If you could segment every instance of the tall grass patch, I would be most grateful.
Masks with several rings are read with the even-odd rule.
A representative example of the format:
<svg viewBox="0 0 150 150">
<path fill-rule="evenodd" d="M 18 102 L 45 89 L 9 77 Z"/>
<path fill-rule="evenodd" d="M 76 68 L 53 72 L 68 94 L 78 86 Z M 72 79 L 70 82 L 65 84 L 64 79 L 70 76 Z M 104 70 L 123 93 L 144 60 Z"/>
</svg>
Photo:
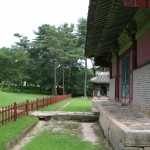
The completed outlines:
<svg viewBox="0 0 150 150">
<path fill-rule="evenodd" d="M 76 136 L 70 135 L 69 133 L 59 132 L 48 131 L 44 131 L 41 133 L 28 144 L 21 150 L 108 150 L 108 148 L 103 145 L 94 145 L 91 143 L 86 141 L 82 141 L 82 139 Z"/>
<path fill-rule="evenodd" d="M 16 122 L 13 121 L 8 123 L 4 125 L 1 125 L 0 123 L 0 150 L 3 150 L 9 142 L 13 140 L 19 136 L 23 131 L 25 129 L 34 123 L 35 123 L 39 120 L 35 117 L 31 116 L 23 116 L 19 118 L 18 118 Z"/>
</svg>

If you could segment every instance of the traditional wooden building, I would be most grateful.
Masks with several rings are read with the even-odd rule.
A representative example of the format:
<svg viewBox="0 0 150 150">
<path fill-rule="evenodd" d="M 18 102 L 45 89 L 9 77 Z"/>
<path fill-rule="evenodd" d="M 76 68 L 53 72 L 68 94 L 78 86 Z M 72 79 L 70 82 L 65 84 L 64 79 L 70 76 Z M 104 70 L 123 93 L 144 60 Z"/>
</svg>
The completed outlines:
<svg viewBox="0 0 150 150">
<path fill-rule="evenodd" d="M 90 0 L 88 16 L 87 27 L 86 47 L 85 54 L 88 57 L 95 57 L 95 65 L 105 67 L 110 67 L 110 89 L 109 96 L 110 94 L 110 99 L 115 101 L 124 105 L 130 105 L 134 108 L 149 115 L 150 115 L 150 7 L 150 0 Z"/>
<path fill-rule="evenodd" d="M 90 81 L 91 82 L 94 84 L 93 94 L 93 98 L 94 97 L 109 96 L 109 83 L 110 81 L 109 72 L 96 72 L 96 73 L 95 77 L 91 78 Z"/>
</svg>

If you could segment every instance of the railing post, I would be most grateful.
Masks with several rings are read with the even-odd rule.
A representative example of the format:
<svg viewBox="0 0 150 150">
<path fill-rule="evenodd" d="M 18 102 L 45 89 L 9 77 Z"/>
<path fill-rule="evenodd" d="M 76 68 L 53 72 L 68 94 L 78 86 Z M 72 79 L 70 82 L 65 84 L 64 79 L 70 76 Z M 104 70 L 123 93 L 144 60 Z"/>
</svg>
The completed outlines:
<svg viewBox="0 0 150 150">
<path fill-rule="evenodd" d="M 54 95 L 52 98 L 52 104 L 51 102 L 52 106 L 54 102 Z"/>
<path fill-rule="evenodd" d="M 8 121 L 10 121 L 10 104 L 8 107 Z"/>
<path fill-rule="evenodd" d="M 14 106 L 14 121 L 16 121 L 17 117 L 17 105 L 15 101 Z"/>
<path fill-rule="evenodd" d="M 13 105 L 11 105 L 11 120 L 13 120 Z"/>
<path fill-rule="evenodd" d="M 4 123 L 4 107 L 2 107 L 2 126 Z"/>
<path fill-rule="evenodd" d="M 28 115 L 29 109 L 29 101 L 27 99 L 26 104 L 26 115 Z"/>
<path fill-rule="evenodd" d="M 37 97 L 36 104 L 36 109 L 37 111 L 39 106 L 38 105 L 38 99 Z"/>
<path fill-rule="evenodd" d="M 33 111 L 33 100 L 31 103 L 31 111 Z"/>
<path fill-rule="evenodd" d="M 50 105 L 52 105 L 53 97 L 54 96 L 50 97 Z"/>
<path fill-rule="evenodd" d="M 44 107 L 44 97 L 43 99 L 43 109 Z"/>
<path fill-rule="evenodd" d="M 47 107 L 49 103 L 49 101 L 48 96 L 46 99 L 47 101 Z"/>
</svg>

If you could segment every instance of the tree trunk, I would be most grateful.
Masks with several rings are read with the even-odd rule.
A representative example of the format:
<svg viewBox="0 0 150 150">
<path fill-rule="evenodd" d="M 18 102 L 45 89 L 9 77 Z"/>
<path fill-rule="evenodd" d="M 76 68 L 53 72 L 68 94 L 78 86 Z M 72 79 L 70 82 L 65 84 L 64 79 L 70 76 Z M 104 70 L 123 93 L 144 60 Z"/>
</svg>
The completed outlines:
<svg viewBox="0 0 150 150">
<path fill-rule="evenodd" d="M 54 95 L 57 95 L 57 86 L 56 88 L 57 84 L 57 76 L 56 78 L 57 74 L 56 65 L 56 60 L 54 60 Z"/>
<path fill-rule="evenodd" d="M 71 87 L 70 83 L 71 71 L 71 65 L 69 65 L 68 80 L 68 83 L 67 92 L 70 93 L 70 85 Z"/>
<path fill-rule="evenodd" d="M 42 93 L 42 86 L 40 84 L 39 92 Z"/>
<path fill-rule="evenodd" d="M 85 56 L 85 72 L 84 85 L 84 97 L 87 98 L 87 58 Z"/>
<path fill-rule="evenodd" d="M 52 95 L 56 94 L 54 92 L 54 81 L 52 79 L 51 84 L 51 91 Z"/>
<path fill-rule="evenodd" d="M 65 91 L 64 80 L 64 62 L 62 65 L 62 79 L 63 77 L 62 81 L 63 93 L 63 95 L 65 95 Z"/>
<path fill-rule="evenodd" d="M 23 92 L 23 82 L 21 82 L 21 92 Z"/>
<path fill-rule="evenodd" d="M 3 92 L 5 90 L 5 86 L 6 82 L 5 80 L 3 86 Z"/>
</svg>

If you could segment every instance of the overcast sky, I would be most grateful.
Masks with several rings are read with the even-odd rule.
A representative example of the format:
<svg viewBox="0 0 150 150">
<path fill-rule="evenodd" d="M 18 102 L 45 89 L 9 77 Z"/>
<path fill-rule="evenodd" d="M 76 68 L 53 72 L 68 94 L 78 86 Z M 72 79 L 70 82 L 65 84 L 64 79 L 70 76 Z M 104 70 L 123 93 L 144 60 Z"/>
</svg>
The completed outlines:
<svg viewBox="0 0 150 150">
<path fill-rule="evenodd" d="M 64 23 L 64 22 L 71 23 L 77 23 L 78 19 L 82 17 L 87 18 L 87 14 L 88 10 L 89 0 L 0 0 L 0 47 L 10 47 L 16 40 L 16 38 L 12 35 L 15 33 L 19 33 L 22 35 L 27 36 L 30 40 L 34 37 L 33 30 L 37 30 L 38 26 L 42 26 L 40 25 L 47 23 L 45 24 L 55 25 L 57 26 Z"/>
</svg>

